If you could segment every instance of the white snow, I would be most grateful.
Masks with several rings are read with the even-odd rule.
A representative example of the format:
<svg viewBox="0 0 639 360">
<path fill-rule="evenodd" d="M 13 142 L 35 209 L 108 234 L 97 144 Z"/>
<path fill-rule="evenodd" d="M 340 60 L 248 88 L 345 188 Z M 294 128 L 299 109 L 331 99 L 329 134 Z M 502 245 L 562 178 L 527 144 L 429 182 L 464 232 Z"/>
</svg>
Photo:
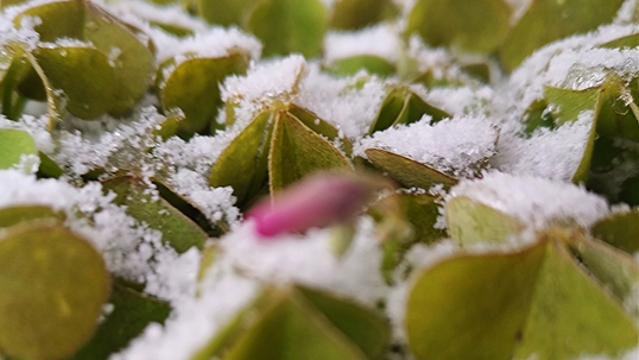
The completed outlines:
<svg viewBox="0 0 639 360">
<path fill-rule="evenodd" d="M 337 60 L 360 55 L 375 55 L 394 63 L 399 60 L 401 48 L 399 36 L 391 25 L 382 23 L 374 26 L 357 31 L 349 32 L 328 32 L 324 39 L 324 60 L 329 63 Z"/>
<path fill-rule="evenodd" d="M 473 177 L 478 175 L 487 162 L 495 153 L 496 144 L 498 139 L 498 131 L 486 116 L 461 116 L 445 119 L 432 125 L 430 116 L 426 115 L 419 121 L 407 126 L 403 125 L 380 132 L 376 132 L 371 137 L 362 139 L 354 148 L 355 154 L 365 157 L 365 150 L 371 148 L 386 150 L 409 158 L 434 168 L 439 171 L 458 177 Z"/>
</svg>

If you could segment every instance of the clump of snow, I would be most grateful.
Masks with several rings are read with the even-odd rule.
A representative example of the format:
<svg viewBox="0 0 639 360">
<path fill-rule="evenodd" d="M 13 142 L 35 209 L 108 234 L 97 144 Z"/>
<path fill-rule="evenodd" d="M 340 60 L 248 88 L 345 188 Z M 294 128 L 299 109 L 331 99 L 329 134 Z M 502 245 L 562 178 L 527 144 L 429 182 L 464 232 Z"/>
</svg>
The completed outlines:
<svg viewBox="0 0 639 360">
<path fill-rule="evenodd" d="M 469 86 L 451 87 L 437 87 L 427 91 L 424 87 L 418 84 L 412 84 L 411 88 L 415 93 L 420 95 L 427 102 L 453 115 L 472 114 L 486 114 L 487 105 L 491 102 L 494 96 L 494 91 L 492 87 L 487 86 L 473 87 Z"/>
<path fill-rule="evenodd" d="M 310 64 L 308 74 L 300 84 L 298 94 L 293 101 L 298 105 L 308 109 L 335 126 L 346 136 L 352 139 L 359 138 L 366 134 L 382 103 L 387 93 L 386 83 L 378 77 L 362 73 L 347 78 L 338 78 L 322 73 L 317 64 Z M 361 86 L 356 85 L 361 82 Z"/>
<path fill-rule="evenodd" d="M 422 74 L 428 71 L 430 71 L 434 79 L 454 83 L 458 82 L 466 84 L 473 82 L 470 77 L 465 74 L 462 69 L 454 60 L 452 55 L 444 48 L 432 48 L 426 45 L 419 36 L 414 35 L 409 38 L 408 44 L 407 55 L 416 61 L 418 74 Z"/>
<path fill-rule="evenodd" d="M 134 15 L 149 22 L 173 25 L 196 32 L 205 32 L 209 26 L 199 18 L 195 17 L 184 12 L 183 7 L 176 4 L 161 5 L 137 0 L 131 0 L 129 1 L 120 1 L 109 4 L 109 9 L 120 16 L 127 14 Z"/>
<path fill-rule="evenodd" d="M 40 164 L 40 157 L 35 154 L 20 154 L 20 158 L 18 163 L 13 165 L 11 168 L 19 171 L 26 174 L 34 174 L 38 171 Z"/>
<path fill-rule="evenodd" d="M 269 107 L 278 101 L 285 102 L 290 102 L 299 89 L 299 85 L 307 70 L 305 58 L 299 55 L 292 55 L 282 59 L 263 61 L 249 69 L 246 76 L 239 76 L 235 75 L 227 77 L 222 87 L 222 100 L 228 104 L 233 104 L 237 122 L 245 125 L 249 123 L 258 112 Z"/>
<path fill-rule="evenodd" d="M 610 211 L 606 200 L 600 196 L 589 192 L 583 188 L 569 183 L 560 182 L 526 175 L 518 176 L 497 172 L 484 173 L 483 179 L 462 181 L 450 190 L 447 200 L 458 196 L 465 196 L 519 219 L 523 224 L 532 229 L 540 230 L 555 222 L 572 222 L 584 228 L 588 228 L 598 220 L 608 215 Z"/>
<path fill-rule="evenodd" d="M 574 175 L 584 156 L 592 126 L 594 113 L 590 110 L 580 112 L 577 121 L 566 123 L 554 130 L 543 128 L 537 129 L 529 139 L 522 138 L 514 134 L 503 134 L 498 147 L 497 155 L 493 158 L 493 165 L 502 171 L 516 175 L 530 175 L 553 180 L 569 182 Z"/>
<path fill-rule="evenodd" d="M 347 32 L 331 32 L 327 33 L 324 39 L 324 60 L 329 63 L 341 59 L 361 55 L 375 55 L 394 63 L 398 61 L 401 49 L 400 46 L 399 36 L 390 24 L 381 24 L 357 31 Z"/>
<path fill-rule="evenodd" d="M 366 157 L 365 149 L 374 148 L 390 151 L 402 155 L 456 177 L 474 177 L 495 153 L 496 145 L 498 138 L 498 131 L 486 116 L 458 116 L 440 121 L 431 125 L 431 116 L 425 115 L 421 120 L 408 126 L 402 125 L 379 132 L 374 133 L 371 137 L 362 139 L 359 143 L 354 146 L 354 154 Z"/>
<path fill-rule="evenodd" d="M 282 285 L 296 283 L 326 290 L 358 301 L 372 307 L 386 295 L 387 287 L 379 271 L 370 271 L 379 267 L 382 255 L 372 219 L 365 217 L 359 220 L 356 235 L 348 251 L 340 258 L 336 257 L 331 249 L 330 240 L 330 229 L 312 229 L 305 235 L 282 235 L 267 242 L 257 240 L 253 222 L 249 221 L 221 239 L 220 254 L 211 268 L 228 267 L 233 268 L 248 277 L 266 283 Z"/>
<path fill-rule="evenodd" d="M 204 214 L 208 220 L 215 223 L 225 219 L 231 226 L 236 225 L 240 217 L 239 209 L 233 206 L 237 200 L 232 194 L 234 190 L 230 187 L 225 187 L 215 188 L 209 187 L 207 179 L 197 172 L 185 168 L 181 168 L 169 178 L 169 182 L 178 193 L 184 196 Z"/>
</svg>

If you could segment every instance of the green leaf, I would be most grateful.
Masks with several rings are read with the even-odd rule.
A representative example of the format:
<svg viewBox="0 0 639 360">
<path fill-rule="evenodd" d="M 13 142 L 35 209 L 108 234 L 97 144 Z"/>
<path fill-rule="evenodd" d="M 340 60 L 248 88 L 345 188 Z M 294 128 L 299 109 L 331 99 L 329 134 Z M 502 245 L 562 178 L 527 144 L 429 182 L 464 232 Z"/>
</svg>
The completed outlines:
<svg viewBox="0 0 639 360">
<path fill-rule="evenodd" d="M 342 135 L 340 135 L 340 131 L 334 126 L 321 118 L 314 113 L 306 109 L 295 104 L 291 104 L 288 109 L 288 112 L 296 118 L 303 124 L 310 129 L 334 143 L 339 139 L 342 144 L 342 148 L 348 157 L 351 155 L 352 149 L 352 144 L 350 140 Z"/>
<path fill-rule="evenodd" d="M 231 186 L 234 190 L 233 195 L 237 197 L 237 204 L 241 207 L 256 196 L 267 182 L 268 173 L 267 164 L 271 138 L 274 122 L 272 112 L 262 112 L 240 133 L 222 153 L 214 165 L 209 180 L 209 185 L 213 187 Z"/>
<path fill-rule="evenodd" d="M 27 359 L 54 359 L 71 355 L 89 339 L 94 330 L 103 305 L 109 294 L 109 276 L 102 257 L 85 239 L 57 225 L 29 225 L 14 227 L 4 233 L 0 242 L 0 333 L 0 349 L 11 356 Z"/>
<path fill-rule="evenodd" d="M 463 0 L 419 0 L 415 5 L 408 18 L 407 35 L 417 31 L 427 43 L 434 47 L 447 46 L 472 52 L 491 53 L 496 50 L 505 38 L 508 29 L 511 9 L 503 0 L 476 0 L 471 2 Z"/>
<path fill-rule="evenodd" d="M 410 124 L 419 121 L 423 116 L 427 114 L 432 116 L 432 123 L 435 123 L 445 118 L 451 117 L 448 113 L 427 103 L 418 95 L 411 91 L 408 87 L 402 86 L 397 86 L 390 90 L 383 102 L 379 110 L 375 119 L 371 124 L 368 134 L 372 134 L 376 131 L 382 131 L 390 127 L 400 124 Z"/>
<path fill-rule="evenodd" d="M 545 246 L 546 250 L 543 264 L 539 272 L 536 286 L 535 295 L 528 311 L 528 318 L 522 333 L 522 339 L 515 347 L 514 358 L 528 358 L 534 354 L 539 360 L 552 359 L 571 359 L 585 355 L 618 355 L 637 346 L 639 333 L 635 323 L 607 293 L 584 273 L 571 257 L 567 249 L 558 243 L 550 243 Z"/>
<path fill-rule="evenodd" d="M 263 52 L 265 56 L 284 55 L 291 53 L 299 53 L 308 58 L 316 56 L 320 52 L 327 25 L 327 11 L 320 0 L 260 0 L 253 8 L 244 27 L 264 43 Z"/>
<path fill-rule="evenodd" d="M 38 170 L 37 176 L 40 178 L 58 178 L 62 176 L 64 172 L 60 166 L 52 160 L 49 156 L 42 152 L 39 152 L 40 162 L 40 166 Z"/>
<path fill-rule="evenodd" d="M 269 184 L 271 194 L 301 179 L 306 175 L 316 171 L 337 168 L 351 168 L 352 166 L 347 158 L 329 142 L 303 124 L 295 117 L 287 112 L 279 112 L 276 116 L 272 139 L 270 148 L 268 168 L 269 172 Z"/>
<path fill-rule="evenodd" d="M 111 295 L 108 302 L 113 306 L 113 311 L 99 324 L 93 337 L 87 344 L 69 359 L 81 360 L 85 359 L 100 360 L 106 360 L 112 354 L 126 347 L 130 341 L 139 336 L 150 323 L 157 323 L 162 325 L 171 312 L 170 306 L 166 303 L 139 292 L 123 281 L 116 281 L 113 285 Z"/>
<path fill-rule="evenodd" d="M 594 110 L 596 106 L 599 90 L 598 88 L 592 88 L 584 90 L 573 90 L 565 89 L 549 86 L 544 86 L 544 98 L 546 102 L 550 107 L 550 113 L 554 119 L 556 125 L 560 126 L 569 121 L 573 122 L 577 120 L 580 113 L 585 110 Z"/>
<path fill-rule="evenodd" d="M 331 73 L 336 75 L 343 76 L 353 75 L 364 68 L 368 73 L 386 77 L 391 76 L 396 73 L 396 66 L 384 58 L 374 55 L 358 55 L 355 56 L 339 59 L 333 61 L 327 66 L 327 70 Z"/>
<path fill-rule="evenodd" d="M 297 289 L 302 296 L 307 300 L 329 320 L 339 331 L 345 335 L 361 349 L 366 355 L 368 359 L 381 359 L 385 353 L 389 345 L 390 331 L 388 324 L 382 317 L 370 310 L 362 307 L 350 301 L 344 299 L 340 299 L 328 293 L 302 286 L 298 286 Z"/>
<path fill-rule="evenodd" d="M 600 45 L 601 48 L 614 48 L 618 49 L 627 48 L 633 48 L 639 46 L 639 33 L 633 34 L 618 38 Z"/>
<path fill-rule="evenodd" d="M 518 253 L 501 253 L 477 255 L 459 255 L 442 261 L 424 271 L 417 279 L 408 296 L 405 321 L 405 327 L 410 348 L 417 359 L 511 359 L 514 344 L 526 321 L 527 310 L 534 295 L 535 281 L 545 254 L 545 245 L 539 245 Z"/>
<path fill-rule="evenodd" d="M 15 206 L 0 208 L 0 228 L 7 228 L 16 225 L 39 221 L 48 221 L 52 222 L 63 223 L 67 216 L 62 212 L 54 210 L 48 206 L 34 205 L 18 205 Z"/>
<path fill-rule="evenodd" d="M 448 258 L 425 270 L 418 278 L 408 297 L 406 319 L 406 325 L 409 345 L 418 359 L 452 359 L 475 358 L 495 359 L 528 358 L 533 355 L 540 359 L 571 359 L 585 355 L 617 355 L 636 346 L 639 333 L 633 321 L 605 291 L 589 278 L 575 262 L 561 241 L 543 239 L 531 247 L 515 253 L 498 252 L 478 255 L 464 254 Z M 445 291 L 435 291 L 431 289 L 445 289 Z M 549 239 L 557 239 L 555 234 Z"/>
<path fill-rule="evenodd" d="M 212 24 L 218 24 L 224 26 L 237 25 L 241 25 L 243 19 L 260 0 L 197 0 L 197 11 L 200 17 Z"/>
<path fill-rule="evenodd" d="M 594 224 L 591 230 L 592 235 L 598 239 L 606 242 L 628 253 L 632 254 L 639 251 L 639 209 L 634 209 L 628 212 L 616 213 L 611 215 L 601 220 Z"/>
<path fill-rule="evenodd" d="M 126 205 L 126 212 L 137 220 L 146 222 L 152 228 L 161 231 L 163 240 L 173 247 L 177 252 L 182 253 L 194 246 L 201 249 L 208 235 L 190 219 L 176 209 L 158 195 L 152 196 L 149 191 L 149 186 L 141 179 L 124 176 L 109 179 L 102 182 L 103 190 L 106 194 L 111 190 L 117 195 L 113 203 L 120 205 Z"/>
<path fill-rule="evenodd" d="M 338 0 L 332 5 L 330 20 L 330 27 L 339 30 L 357 30 L 385 20 L 393 19 L 399 15 L 400 10 L 396 4 L 390 0 Z"/>
<path fill-rule="evenodd" d="M 373 360 L 381 359 L 389 345 L 390 330 L 386 321 L 377 313 L 347 300 L 338 298 L 328 293 L 306 287 L 299 286 L 292 288 L 267 288 L 256 299 L 237 314 L 234 319 L 205 346 L 196 353 L 190 360 L 202 360 L 217 357 L 227 359 L 367 359 Z"/>
<path fill-rule="evenodd" d="M 368 160 L 378 169 L 387 173 L 392 178 L 397 181 L 404 187 L 409 188 L 416 187 L 422 189 L 430 189 L 433 185 L 442 184 L 448 189 L 458 183 L 457 179 L 445 174 L 425 165 L 408 158 L 385 150 L 370 148 L 365 151 Z"/>
<path fill-rule="evenodd" d="M 47 78 L 48 82 L 53 89 L 63 90 L 66 101 L 66 109 L 75 116 L 85 119 L 94 119 L 107 112 L 113 101 L 113 96 L 116 85 L 116 79 L 108 58 L 105 54 L 94 48 L 88 47 L 59 47 L 51 48 L 39 47 L 34 53 L 37 62 L 42 69 Z"/>
<path fill-rule="evenodd" d="M 624 0 L 533 0 L 522 17 L 510 31 L 500 50 L 500 59 L 505 68 L 510 71 L 517 67 L 522 61 L 537 49 L 553 41 L 575 34 L 584 33 L 596 29 L 599 25 L 609 23 L 613 20 Z"/>
<path fill-rule="evenodd" d="M 635 78 L 628 85 L 625 80 L 615 74 L 610 74 L 599 89 L 597 133 L 602 136 L 624 138 L 635 142 L 639 142 L 639 120 L 633 108 L 637 108 L 637 103 L 639 100 L 639 94 L 634 94 L 632 90 L 639 85 L 639 79 Z"/>
<path fill-rule="evenodd" d="M 452 238 L 462 246 L 484 241 L 495 242 L 502 242 L 507 240 L 511 236 L 519 234 L 524 228 L 524 224 L 519 220 L 513 217 L 484 204 L 473 200 L 465 196 L 457 196 L 446 202 L 446 221 L 450 237 Z"/>
<path fill-rule="evenodd" d="M 38 151 L 35 143 L 30 134 L 24 131 L 15 129 L 0 129 L 0 169 L 7 169 L 19 164 L 22 155 L 37 155 Z"/>
<path fill-rule="evenodd" d="M 68 38 L 91 42 L 107 61 L 108 69 L 99 61 L 95 60 L 96 55 L 92 55 L 92 64 L 101 63 L 96 70 L 84 65 L 80 68 L 83 72 L 76 72 L 68 79 L 64 79 L 68 85 L 64 92 L 74 91 L 77 95 L 82 94 L 83 88 L 91 85 L 95 72 L 101 74 L 99 78 L 114 77 L 108 96 L 102 98 L 104 108 L 111 114 L 118 115 L 133 107 L 148 89 L 155 65 L 154 55 L 150 49 L 152 44 L 143 44 L 138 38 L 140 31 L 136 28 L 123 22 L 109 14 L 93 3 L 86 1 L 60 1 L 30 8 L 15 18 L 14 23 L 18 25 L 24 16 L 38 17 L 42 22 L 33 28 L 40 34 L 40 41 L 53 42 L 59 39 Z M 47 89 L 46 74 L 42 74 L 35 66 Z M 73 86 L 72 84 L 79 81 L 81 85 Z M 64 63 L 64 59 L 58 59 L 58 63 Z M 57 63 L 52 68 L 60 67 Z M 95 117 L 94 113 L 90 113 L 91 117 Z M 79 59 L 74 61 L 82 63 Z"/>
<path fill-rule="evenodd" d="M 589 238 L 582 236 L 578 241 L 570 242 L 570 247 L 592 275 L 596 277 L 605 288 L 610 290 L 619 302 L 631 308 L 627 308 L 634 316 L 639 318 L 639 304 L 636 300 L 636 294 L 639 289 L 639 267 L 630 255 L 607 244 L 596 239 Z"/>
<path fill-rule="evenodd" d="M 219 108 L 224 105 L 220 93 L 219 84 L 223 82 L 226 76 L 233 74 L 244 74 L 249 64 L 249 55 L 239 51 L 224 57 L 212 58 L 190 58 L 180 63 L 170 74 L 163 83 L 160 90 L 162 104 L 165 110 L 176 108 L 181 109 L 186 117 L 185 121 L 181 123 L 181 129 L 188 132 L 201 132 L 211 127 L 211 133 L 221 126 L 215 122 Z"/>
<path fill-rule="evenodd" d="M 133 107 L 148 90 L 155 68 L 155 58 L 150 48 L 153 44 L 143 44 L 138 37 L 148 37 L 132 26 L 121 22 L 91 2 L 86 2 L 87 8 L 83 31 L 85 39 L 92 43 L 111 59 L 116 86 L 113 95 L 114 100 L 109 109 L 110 114 L 118 115 Z"/>
</svg>

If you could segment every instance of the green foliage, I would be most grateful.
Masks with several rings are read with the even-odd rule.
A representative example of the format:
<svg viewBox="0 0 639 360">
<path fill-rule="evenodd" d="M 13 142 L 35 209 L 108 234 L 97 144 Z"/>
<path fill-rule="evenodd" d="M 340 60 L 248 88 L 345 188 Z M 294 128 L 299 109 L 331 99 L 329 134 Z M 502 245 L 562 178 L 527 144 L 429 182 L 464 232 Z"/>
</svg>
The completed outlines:
<svg viewBox="0 0 639 360">
<path fill-rule="evenodd" d="M 636 345 L 638 330 L 630 316 L 623 311 L 618 301 L 605 294 L 602 288 L 575 262 L 564 244 L 565 234 L 550 233 L 533 246 L 520 252 L 476 255 L 461 255 L 447 259 L 422 272 L 409 294 L 406 317 L 407 333 L 410 345 L 416 356 L 421 359 L 484 358 L 496 359 L 525 358 L 534 354 L 541 359 L 569 359 L 582 354 L 602 354 L 617 355 Z M 445 287 L 446 291 L 431 291 Z M 442 342 L 456 346 L 441 346 Z M 467 304 L 467 299 L 472 299 L 472 305 Z"/>
<path fill-rule="evenodd" d="M 267 289 L 258 297 L 256 301 L 238 314 L 235 320 L 194 357 L 193 360 L 207 359 L 213 356 L 222 356 L 226 359 L 300 359 L 322 358 L 329 359 L 381 359 L 388 345 L 390 334 L 387 323 L 376 313 L 344 300 L 335 297 L 327 293 L 305 287 L 294 287 L 285 289 L 271 288 Z"/>
<path fill-rule="evenodd" d="M 4 233 L 0 239 L 0 317 L 2 321 L 0 327 L 0 349 L 11 356 L 36 359 L 59 358 L 73 354 L 92 335 L 103 304 L 107 300 L 109 291 L 109 276 L 101 256 L 85 239 L 59 226 L 41 221 L 30 226 L 14 226 Z"/>
<path fill-rule="evenodd" d="M 15 166 L 19 164 L 22 156 L 25 155 L 36 155 L 37 151 L 36 144 L 28 133 L 20 130 L 8 129 L 0 129 L 0 169 L 7 169 Z"/>
</svg>

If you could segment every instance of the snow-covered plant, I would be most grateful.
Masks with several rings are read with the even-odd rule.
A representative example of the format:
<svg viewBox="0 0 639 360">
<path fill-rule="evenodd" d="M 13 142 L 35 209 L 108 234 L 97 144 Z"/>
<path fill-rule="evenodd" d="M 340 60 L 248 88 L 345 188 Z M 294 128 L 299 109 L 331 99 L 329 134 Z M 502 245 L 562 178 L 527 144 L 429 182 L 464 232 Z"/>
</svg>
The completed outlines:
<svg viewBox="0 0 639 360">
<path fill-rule="evenodd" d="M 0 7 L 0 359 L 226 360 L 593 359 L 635 359 L 639 354 L 639 1 L 631 0 L 7 0 Z"/>
</svg>

